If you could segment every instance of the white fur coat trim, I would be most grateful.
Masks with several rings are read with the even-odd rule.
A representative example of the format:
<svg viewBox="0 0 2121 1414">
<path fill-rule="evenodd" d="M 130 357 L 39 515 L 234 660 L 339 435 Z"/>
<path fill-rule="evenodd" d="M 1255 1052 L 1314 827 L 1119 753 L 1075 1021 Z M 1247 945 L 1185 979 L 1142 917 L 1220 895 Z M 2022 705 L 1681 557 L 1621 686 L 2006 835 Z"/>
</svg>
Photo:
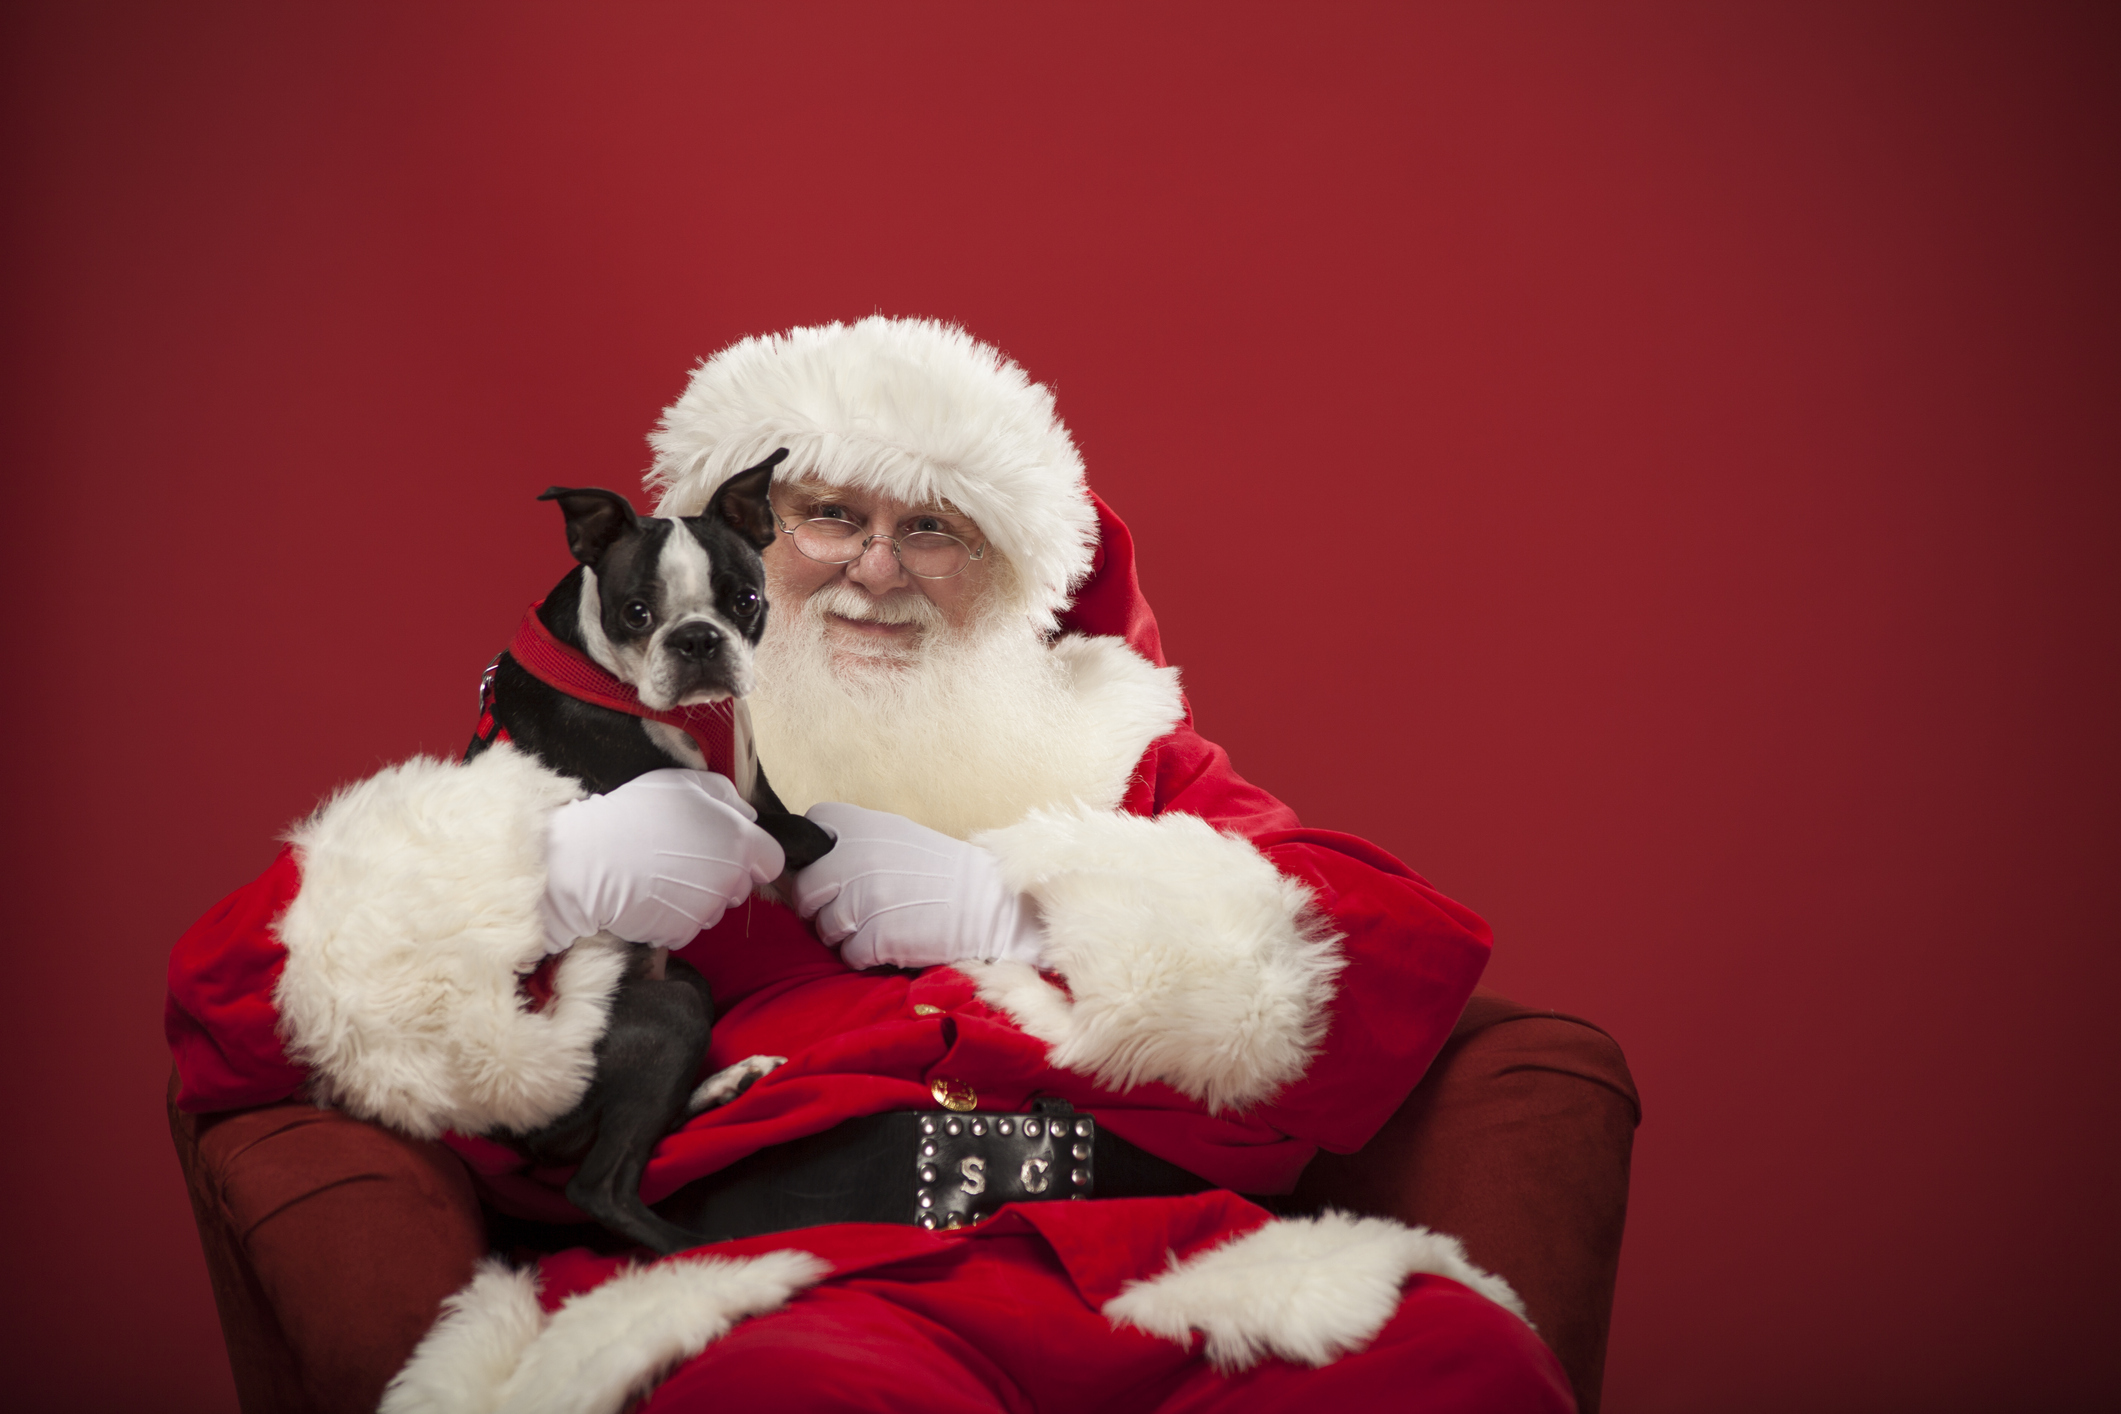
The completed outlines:
<svg viewBox="0 0 2121 1414">
<path fill-rule="evenodd" d="M 385 1391 L 378 1414 L 484 1414 L 497 1408 L 499 1396 L 544 1326 L 533 1270 L 513 1270 L 501 1258 L 489 1257 L 482 1262 L 471 1283 L 443 1301 L 440 1316 Z"/>
<path fill-rule="evenodd" d="M 549 812 L 582 794 L 579 786 L 504 744 L 465 764 L 418 757 L 337 793 L 291 833 L 302 873 L 301 890 L 275 926 L 288 958 L 274 998 L 290 1055 L 312 1069 L 314 1098 L 416 1136 L 539 1126 L 563 1114 L 579 1100 L 594 1068 L 593 1050 L 624 963 L 621 947 L 596 943 L 578 944 L 555 970 L 553 1001 L 541 1014 L 518 1003 L 517 977 L 537 965 L 547 951 L 540 912 L 544 889 L 543 841 Z"/>
<path fill-rule="evenodd" d="M 749 1258 L 680 1258 L 624 1271 L 597 1287 L 569 1299 L 547 1318 L 538 1305 L 535 1277 L 489 1257 L 468 1287 L 445 1301 L 442 1315 L 387 1390 L 379 1414 L 615 1414 L 745 1318 L 775 1310 L 830 1271 L 825 1261 L 792 1248 Z"/>
<path fill-rule="evenodd" d="M 1051 652 L 1067 665 L 1073 690 L 1085 713 L 1087 727 L 1080 740 L 1050 743 L 1048 774 L 1071 782 L 1070 799 L 1105 809 L 1116 808 L 1124 798 L 1137 766 L 1150 746 L 1178 725 L 1186 713 L 1177 668 L 1153 666 L 1121 637 L 1070 634 L 1053 641 Z"/>
<path fill-rule="evenodd" d="M 1173 1265 L 1151 1280 L 1133 1282 L 1101 1309 L 1108 1319 L 1190 1347 L 1193 1331 L 1203 1333 L 1207 1360 L 1225 1374 L 1245 1370 L 1271 1356 L 1317 1368 L 1367 1344 L 1397 1310 L 1401 1286 L 1410 1274 L 1433 1274 L 1456 1281 L 1526 1319 L 1522 1303 L 1505 1279 L 1472 1266 L 1457 1239 L 1380 1217 L 1355 1217 L 1330 1210 L 1318 1217 L 1279 1220 Z"/>
<path fill-rule="evenodd" d="M 1067 979 L 1065 995 L 1024 963 L 964 964 L 983 997 L 1048 1045 L 1050 1060 L 1121 1090 L 1146 1080 L 1161 1081 L 1218 1111 L 1260 1104 L 1303 1074 L 1326 1030 L 1334 980 L 1344 963 L 1334 934 L 1304 884 L 1283 874 L 1247 840 L 1219 833 L 1199 817 L 1175 813 L 1149 818 L 1082 807 L 1034 811 L 1019 824 L 977 835 L 973 841 L 997 854 L 1008 884 L 1036 899 L 1047 934 L 1042 964 Z"/>
<path fill-rule="evenodd" d="M 647 483 L 662 492 L 659 514 L 696 515 L 722 481 L 784 446 L 792 453 L 779 476 L 816 476 L 831 484 L 867 486 L 916 504 L 946 498 L 972 517 L 1021 574 L 1024 612 L 1043 629 L 1052 630 L 1074 587 L 1088 572 L 1096 539 L 1096 519 L 1079 454 L 1055 411 L 1053 395 L 1004 355 L 953 324 L 873 316 L 848 325 L 837 322 L 742 340 L 703 362 L 649 439 L 656 455 Z"/>
</svg>

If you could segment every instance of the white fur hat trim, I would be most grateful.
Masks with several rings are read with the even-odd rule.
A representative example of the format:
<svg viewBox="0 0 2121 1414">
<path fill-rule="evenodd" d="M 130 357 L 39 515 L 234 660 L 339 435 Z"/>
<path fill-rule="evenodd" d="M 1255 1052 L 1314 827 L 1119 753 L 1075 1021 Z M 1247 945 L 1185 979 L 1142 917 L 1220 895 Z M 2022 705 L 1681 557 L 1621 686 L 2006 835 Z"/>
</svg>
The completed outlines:
<svg viewBox="0 0 2121 1414">
<path fill-rule="evenodd" d="M 850 325 L 835 323 L 745 339 L 704 360 L 648 439 L 656 454 L 646 484 L 661 493 L 661 514 L 697 515 L 720 482 L 784 446 L 792 453 L 779 476 L 815 476 L 830 484 L 867 487 L 915 504 L 947 499 L 973 519 L 1016 570 L 1024 611 L 1042 628 L 1051 629 L 1091 564 L 1097 526 L 1080 456 L 1055 411 L 1052 393 L 999 351 L 943 321 L 872 316 Z"/>
</svg>

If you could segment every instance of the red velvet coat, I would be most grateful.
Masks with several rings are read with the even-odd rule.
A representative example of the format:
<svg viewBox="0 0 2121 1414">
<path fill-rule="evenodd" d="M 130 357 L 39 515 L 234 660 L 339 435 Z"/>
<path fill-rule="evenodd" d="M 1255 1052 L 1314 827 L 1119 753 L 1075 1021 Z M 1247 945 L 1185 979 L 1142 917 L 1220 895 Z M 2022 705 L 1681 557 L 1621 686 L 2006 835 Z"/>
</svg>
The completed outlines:
<svg viewBox="0 0 2121 1414">
<path fill-rule="evenodd" d="M 736 1102 L 698 1117 L 660 1146 L 643 1189 L 651 1201 L 754 1150 L 881 1110 L 933 1107 L 930 1083 L 944 1077 L 974 1086 L 983 1110 L 1022 1110 L 1035 1095 L 1062 1096 L 1120 1135 L 1223 1186 L 1258 1193 L 1286 1192 L 1318 1145 L 1343 1153 L 1361 1146 L 1401 1102 L 1441 1046 L 1481 971 L 1490 946 L 1486 926 L 1383 851 L 1348 835 L 1303 827 L 1285 805 L 1237 776 L 1224 752 L 1197 735 L 1188 714 L 1142 755 L 1119 809 L 1142 818 L 1187 813 L 1245 841 L 1309 892 L 1318 919 L 1330 924 L 1345 962 L 1325 1003 L 1324 1034 L 1302 1075 L 1256 1103 L 1220 1109 L 1155 1077 L 1122 1088 L 1050 1062 L 1047 1045 L 979 993 L 960 969 L 851 971 L 784 906 L 764 900 L 734 910 L 680 953 L 708 978 L 720 1010 L 709 1064 L 717 1067 L 756 1053 L 790 1058 Z M 222 901 L 180 939 L 170 965 L 166 1027 L 182 1081 L 181 1106 L 200 1112 L 265 1103 L 299 1092 L 315 1077 L 290 1051 L 275 994 L 288 954 L 275 926 L 305 882 L 299 852 L 291 846 L 259 878 Z M 1065 623 L 1069 633 L 1118 636 L 1151 664 L 1163 664 L 1155 622 L 1137 589 L 1128 532 L 1100 502 L 1100 562 Z M 521 1159 L 492 1142 L 451 1135 L 499 1203 L 528 1217 L 576 1218 L 557 1190 L 565 1174 L 524 1172 Z"/>
</svg>

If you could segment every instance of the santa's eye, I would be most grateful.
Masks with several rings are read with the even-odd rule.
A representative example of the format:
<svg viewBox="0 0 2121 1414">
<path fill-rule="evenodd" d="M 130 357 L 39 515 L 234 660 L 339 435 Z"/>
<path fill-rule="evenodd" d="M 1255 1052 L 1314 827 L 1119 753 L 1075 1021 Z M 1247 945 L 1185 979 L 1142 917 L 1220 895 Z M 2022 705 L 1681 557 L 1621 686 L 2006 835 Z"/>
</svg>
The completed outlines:
<svg viewBox="0 0 2121 1414">
<path fill-rule="evenodd" d="M 824 504 L 811 509 L 809 518 L 820 519 L 847 520 L 851 518 L 846 507 L 836 504 Z"/>
<path fill-rule="evenodd" d="M 650 606 L 644 600 L 634 599 L 629 601 L 622 607 L 620 616 L 622 621 L 627 627 L 637 631 L 644 631 L 654 623 L 654 615 Z"/>
</svg>

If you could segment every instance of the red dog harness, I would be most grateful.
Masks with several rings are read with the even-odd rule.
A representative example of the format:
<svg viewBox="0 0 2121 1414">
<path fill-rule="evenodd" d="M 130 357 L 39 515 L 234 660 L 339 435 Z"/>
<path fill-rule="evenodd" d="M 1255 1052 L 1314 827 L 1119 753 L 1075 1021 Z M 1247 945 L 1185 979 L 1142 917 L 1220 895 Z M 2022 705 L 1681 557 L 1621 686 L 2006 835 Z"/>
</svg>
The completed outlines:
<svg viewBox="0 0 2121 1414">
<path fill-rule="evenodd" d="M 579 651 L 555 638 L 538 614 L 542 600 L 528 608 L 506 652 L 532 676 L 577 699 L 643 719 L 659 722 L 685 731 L 699 747 L 710 770 L 736 778 L 732 699 L 664 710 L 650 709 L 641 703 L 637 690 Z M 507 732 L 498 726 L 494 710 L 494 685 L 499 656 L 482 674 L 477 739 L 486 742 L 510 740 Z"/>
</svg>

